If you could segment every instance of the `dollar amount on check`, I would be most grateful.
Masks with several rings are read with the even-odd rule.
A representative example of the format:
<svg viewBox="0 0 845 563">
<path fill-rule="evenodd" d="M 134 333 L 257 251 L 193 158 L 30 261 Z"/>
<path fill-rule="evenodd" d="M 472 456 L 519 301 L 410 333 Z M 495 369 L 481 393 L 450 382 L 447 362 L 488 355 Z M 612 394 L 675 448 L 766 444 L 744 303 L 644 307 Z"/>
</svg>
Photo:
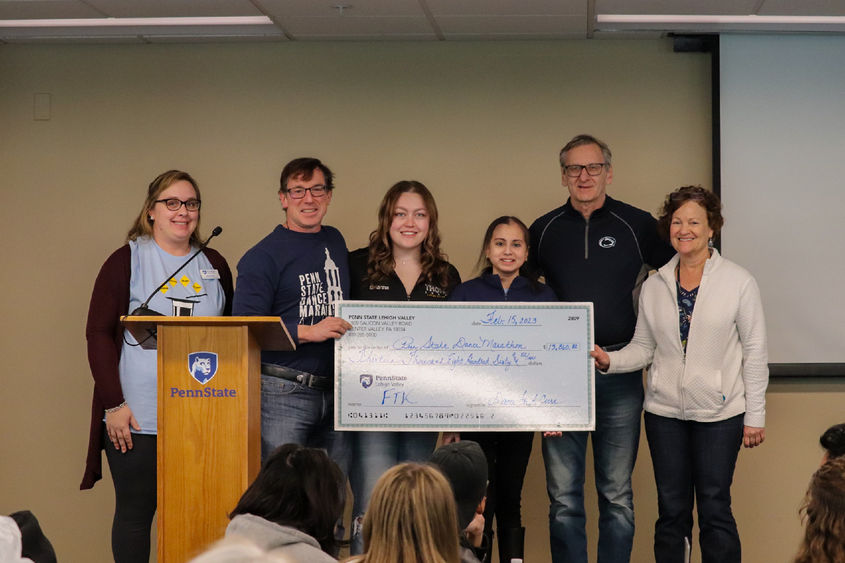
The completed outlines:
<svg viewBox="0 0 845 563">
<path fill-rule="evenodd" d="M 593 430 L 595 413 L 593 361 L 589 354 L 593 347 L 593 312 L 591 303 L 432 303 L 345 301 L 338 304 L 338 315 L 349 321 L 354 327 L 335 343 L 336 363 L 335 426 L 342 430 L 458 431 L 463 430 Z"/>
</svg>

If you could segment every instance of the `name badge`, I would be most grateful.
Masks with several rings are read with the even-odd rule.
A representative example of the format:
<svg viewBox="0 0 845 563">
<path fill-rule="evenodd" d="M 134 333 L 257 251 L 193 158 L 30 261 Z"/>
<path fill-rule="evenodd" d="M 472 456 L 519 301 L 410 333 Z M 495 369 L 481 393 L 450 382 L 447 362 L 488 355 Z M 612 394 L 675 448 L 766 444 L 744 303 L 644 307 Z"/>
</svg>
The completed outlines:
<svg viewBox="0 0 845 563">
<path fill-rule="evenodd" d="M 219 273 L 217 269 L 201 269 L 200 271 L 202 280 L 203 279 L 207 280 L 212 279 L 220 279 Z"/>
</svg>

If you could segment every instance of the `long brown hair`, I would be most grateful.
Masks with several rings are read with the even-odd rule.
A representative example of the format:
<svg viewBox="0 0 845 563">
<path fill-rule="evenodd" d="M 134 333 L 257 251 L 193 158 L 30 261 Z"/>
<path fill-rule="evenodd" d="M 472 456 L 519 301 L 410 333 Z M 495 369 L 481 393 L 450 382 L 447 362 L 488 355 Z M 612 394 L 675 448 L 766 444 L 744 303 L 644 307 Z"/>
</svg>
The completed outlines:
<svg viewBox="0 0 845 563">
<path fill-rule="evenodd" d="M 175 170 L 169 170 L 159 175 L 150 183 L 145 201 L 141 211 L 134 222 L 127 235 L 127 242 L 142 236 L 153 237 L 152 221 L 149 214 L 162 192 L 178 181 L 187 181 L 194 187 L 197 201 L 202 199 L 197 182 L 186 172 Z M 199 212 L 197 216 L 196 227 L 190 237 L 190 244 L 199 246 L 201 239 L 199 232 L 200 220 Z"/>
<path fill-rule="evenodd" d="M 439 470 L 428 464 L 404 463 L 393 467 L 383 474 L 375 486 L 363 523 L 364 554 L 360 563 L 458 563 L 460 559 L 459 552 L 457 516 L 453 492 L 448 481 Z"/>
<path fill-rule="evenodd" d="M 433 196 L 426 186 L 419 181 L 399 181 L 387 191 L 379 207 L 377 229 L 371 232 L 369 239 L 368 276 L 371 281 L 385 280 L 394 271 L 394 259 L 389 232 L 397 202 L 403 193 L 415 193 L 421 195 L 429 217 L 429 230 L 420 250 L 421 256 L 422 275 L 424 279 L 444 288 L 448 282 L 448 258 L 440 249 L 441 240 L 438 228 L 438 211 Z"/>
<path fill-rule="evenodd" d="M 795 560 L 796 563 L 840 563 L 845 561 L 845 458 L 839 457 L 826 462 L 815 473 L 812 478 L 802 506 L 800 510 L 805 527 L 805 534 Z"/>
</svg>

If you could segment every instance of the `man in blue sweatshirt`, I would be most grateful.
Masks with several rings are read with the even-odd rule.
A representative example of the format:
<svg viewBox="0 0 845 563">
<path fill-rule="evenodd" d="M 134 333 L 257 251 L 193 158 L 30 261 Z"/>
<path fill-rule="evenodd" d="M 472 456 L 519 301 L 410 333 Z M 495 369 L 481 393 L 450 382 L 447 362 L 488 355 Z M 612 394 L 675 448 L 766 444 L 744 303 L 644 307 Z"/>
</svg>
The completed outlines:
<svg viewBox="0 0 845 563">
<path fill-rule="evenodd" d="M 607 196 L 606 188 L 613 180 L 610 149 L 606 144 L 589 135 L 577 135 L 560 152 L 562 180 L 570 195 L 566 203 L 536 220 L 530 228 L 531 260 L 561 301 L 594 302 L 595 343 L 609 350 L 621 348 L 631 339 L 636 324 L 635 293 L 649 271 L 665 264 L 674 253 L 670 245 L 658 237 L 655 220 L 649 213 Z M 634 531 L 633 499 L 631 477 L 638 448 L 643 397 L 642 372 L 609 375 L 599 374 L 596 379 L 596 427 L 592 434 L 596 486 L 598 491 L 599 518 L 598 563 L 618 563 L 630 560 Z M 543 437 L 543 452 L 550 500 L 550 537 L 553 562 L 587 563 L 586 523 L 583 493 L 586 447 L 590 432 L 566 432 L 561 436 Z"/>
<path fill-rule="evenodd" d="M 262 460 L 279 445 L 292 443 L 325 449 L 346 474 L 350 455 L 349 444 L 344 433 L 335 431 L 333 423 L 333 383 L 334 351 L 333 340 L 343 335 L 350 327 L 348 322 L 335 316 L 335 303 L 349 294 L 349 277 L 346 244 L 339 230 L 321 224 L 332 198 L 334 176 L 327 166 L 315 158 L 299 158 L 287 163 L 281 174 L 279 196 L 286 220 L 248 251 L 238 263 L 238 274 L 233 306 L 233 315 L 256 316 L 280 316 L 296 346 L 296 350 L 287 352 L 262 351 L 261 406 Z"/>
</svg>

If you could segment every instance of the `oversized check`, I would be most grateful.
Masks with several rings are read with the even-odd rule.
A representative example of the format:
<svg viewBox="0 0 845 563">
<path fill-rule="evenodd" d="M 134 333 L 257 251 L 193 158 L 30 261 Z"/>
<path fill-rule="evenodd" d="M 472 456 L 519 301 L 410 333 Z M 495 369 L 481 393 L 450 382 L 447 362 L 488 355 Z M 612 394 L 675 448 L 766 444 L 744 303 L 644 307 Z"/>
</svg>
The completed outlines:
<svg viewBox="0 0 845 563">
<path fill-rule="evenodd" d="M 593 347 L 593 311 L 591 303 L 436 302 L 343 301 L 338 304 L 337 315 L 349 321 L 354 327 L 335 343 L 335 428 L 342 430 L 458 431 L 463 430 L 592 430 L 595 422 L 594 363 L 589 354 Z"/>
</svg>

